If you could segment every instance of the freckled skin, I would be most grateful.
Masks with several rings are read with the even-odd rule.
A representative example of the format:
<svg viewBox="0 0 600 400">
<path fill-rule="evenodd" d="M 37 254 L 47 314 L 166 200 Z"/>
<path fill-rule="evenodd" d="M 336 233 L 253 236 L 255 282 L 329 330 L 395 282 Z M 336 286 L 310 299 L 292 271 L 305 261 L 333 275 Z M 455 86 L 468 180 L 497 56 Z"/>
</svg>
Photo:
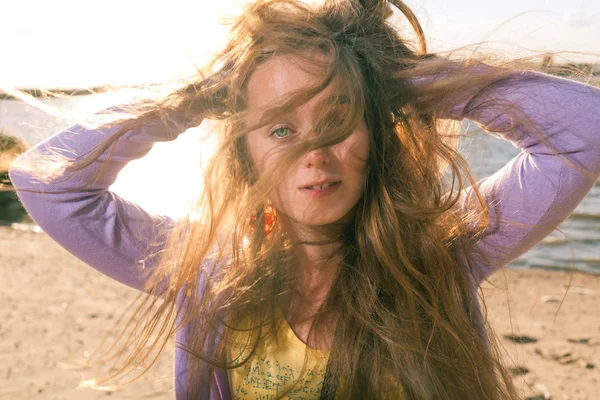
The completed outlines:
<svg viewBox="0 0 600 400">
<path fill-rule="evenodd" d="M 363 194 L 366 162 L 369 151 L 369 132 L 363 119 L 354 132 L 344 141 L 330 147 L 316 150 L 304 154 L 291 168 L 287 176 L 270 195 L 270 199 L 277 210 L 308 226 L 323 225 L 343 220 L 353 208 Z M 248 110 L 252 118 L 258 114 L 253 112 L 263 106 L 272 106 L 280 98 L 291 92 L 316 84 L 318 77 L 305 71 L 311 65 L 295 56 L 279 56 L 265 62 L 258 67 L 249 80 L 248 89 Z M 327 98 L 335 94 L 335 79 L 330 86 L 285 118 L 248 133 L 248 145 L 251 157 L 259 174 L 273 166 L 278 149 L 285 144 L 285 139 L 278 136 L 289 138 L 293 135 L 304 135 L 316 122 L 320 104 Z M 331 179 L 342 182 L 333 194 L 322 197 L 311 197 L 299 188 L 309 183 L 324 179 Z M 270 135 L 275 130 L 277 134 Z"/>
</svg>

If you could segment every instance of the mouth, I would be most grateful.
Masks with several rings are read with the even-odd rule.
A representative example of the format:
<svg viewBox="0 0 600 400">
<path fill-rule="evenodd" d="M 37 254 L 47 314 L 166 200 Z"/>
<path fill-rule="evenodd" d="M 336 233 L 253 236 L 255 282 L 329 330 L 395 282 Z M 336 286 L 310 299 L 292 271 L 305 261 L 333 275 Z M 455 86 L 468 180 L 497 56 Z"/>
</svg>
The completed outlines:
<svg viewBox="0 0 600 400">
<path fill-rule="evenodd" d="M 328 195 L 334 193 L 338 189 L 342 182 L 340 181 L 330 181 L 332 182 L 327 182 L 315 184 L 314 183 L 303 187 L 299 188 L 302 192 L 314 197 L 314 196 L 319 197 Z"/>
<path fill-rule="evenodd" d="M 317 190 L 319 190 L 327 188 L 337 184 L 341 183 L 341 181 L 337 181 L 335 182 L 330 182 L 322 184 L 309 185 L 304 187 L 302 187 L 302 189 Z"/>
<path fill-rule="evenodd" d="M 329 180 L 331 181 L 324 181 L 312 182 L 307 185 L 303 186 L 298 189 L 304 189 L 317 190 L 324 189 L 331 186 L 342 183 L 340 182 L 342 181 L 335 181 Z"/>
</svg>

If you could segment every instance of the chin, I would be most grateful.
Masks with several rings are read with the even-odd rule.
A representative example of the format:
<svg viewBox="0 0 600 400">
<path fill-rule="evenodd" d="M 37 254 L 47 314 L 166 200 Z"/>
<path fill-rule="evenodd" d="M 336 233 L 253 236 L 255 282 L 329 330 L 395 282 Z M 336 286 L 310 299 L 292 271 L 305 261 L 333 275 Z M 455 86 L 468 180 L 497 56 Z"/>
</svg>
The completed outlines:
<svg viewBox="0 0 600 400">
<path fill-rule="evenodd" d="M 331 212 L 326 215 L 321 215 L 310 218 L 301 218 L 300 221 L 305 225 L 314 227 L 347 222 L 351 221 L 351 212 L 343 212 L 331 213 Z"/>
</svg>

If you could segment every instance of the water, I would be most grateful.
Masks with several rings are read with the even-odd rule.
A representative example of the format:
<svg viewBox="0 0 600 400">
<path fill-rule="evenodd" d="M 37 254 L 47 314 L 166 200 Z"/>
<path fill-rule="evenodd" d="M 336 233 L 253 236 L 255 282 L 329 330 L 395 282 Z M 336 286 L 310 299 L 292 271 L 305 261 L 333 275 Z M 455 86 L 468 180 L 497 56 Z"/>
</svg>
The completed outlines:
<svg viewBox="0 0 600 400">
<path fill-rule="evenodd" d="M 511 264 L 511 267 L 518 268 L 568 269 L 572 267 L 577 270 L 591 273 L 600 274 L 600 182 L 599 180 L 570 216 L 553 232 L 533 248 Z M 520 151 L 507 141 L 496 139 L 480 130 L 466 149 L 472 154 L 464 154 L 478 179 L 491 175 L 505 165 L 511 159 Z"/>
<path fill-rule="evenodd" d="M 203 155 L 210 151 L 211 145 L 203 140 L 203 130 L 194 128 L 181 135 L 174 141 L 156 143 L 150 152 L 142 159 L 130 161 L 120 173 L 116 181 L 109 189 L 123 197 L 138 204 L 150 212 L 167 215 L 175 219 L 184 216 L 189 208 L 189 203 L 193 195 L 191 182 L 201 182 L 200 169 Z M 34 145 L 70 125 L 74 119 L 51 115 L 33 106 L 12 100 L 0 100 L 0 128 L 27 141 L 30 145 Z M 92 96 L 80 96 L 69 99 L 54 99 L 52 104 L 71 115 L 85 116 L 105 107 L 126 102 L 130 97 L 130 93 L 112 93 Z M 185 175 L 179 171 L 186 171 Z"/>
<path fill-rule="evenodd" d="M 186 210 L 189 193 L 184 190 L 189 186 L 189 175 L 185 178 L 173 171 L 187 170 L 196 164 L 190 161 L 183 161 L 184 147 L 191 161 L 193 154 L 197 154 L 199 147 L 191 146 L 189 139 L 181 139 L 186 133 L 174 142 L 157 144 L 150 154 L 142 160 L 133 161 L 124 169 L 111 189 L 124 197 L 139 204 L 149 211 L 163 213 L 175 218 Z M 558 229 L 509 266 L 514 268 L 573 269 L 596 274 L 600 274 L 600 183 L 599 181 L 570 217 L 560 225 Z M 65 127 L 69 124 L 68 120 L 49 115 L 31 106 L 11 100 L 0 100 L 0 128 L 23 138 L 33 145 Z M 478 179 L 492 174 L 520 152 L 510 143 L 493 137 L 481 131 L 470 141 L 463 144 L 463 152 L 472 167 Z M 59 99 L 54 103 L 59 106 L 76 111 L 90 111 L 115 102 L 115 95 L 80 96 L 71 100 Z M 160 182 L 161 187 L 167 186 L 167 190 L 156 190 L 156 182 Z M 165 171 L 164 165 L 170 165 L 171 171 Z"/>
</svg>

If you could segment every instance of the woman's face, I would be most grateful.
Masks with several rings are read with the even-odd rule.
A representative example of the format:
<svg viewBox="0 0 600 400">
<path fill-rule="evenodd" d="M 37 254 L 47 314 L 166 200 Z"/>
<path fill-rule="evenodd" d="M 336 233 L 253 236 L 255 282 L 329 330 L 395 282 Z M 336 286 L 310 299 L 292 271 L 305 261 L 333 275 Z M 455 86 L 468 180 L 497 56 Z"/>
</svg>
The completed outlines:
<svg viewBox="0 0 600 400">
<path fill-rule="evenodd" d="M 369 136 L 366 124 L 363 119 L 353 133 L 344 141 L 333 146 L 311 151 L 299 158 L 276 188 L 270 195 L 270 199 L 277 210 L 294 220 L 309 226 L 323 225 L 344 220 L 363 194 L 366 170 L 366 164 L 369 152 Z M 336 96 L 335 79 L 330 86 L 309 101 L 289 114 L 270 124 L 248 133 L 247 139 L 251 157 L 259 175 L 270 169 L 281 152 L 277 152 L 293 140 L 305 138 L 315 124 L 321 107 L 352 107 Z M 309 67 L 316 72 L 315 66 L 297 57 L 291 56 L 277 56 L 261 64 L 252 75 L 248 83 L 248 99 L 249 123 L 256 123 L 261 116 L 257 109 L 264 106 L 271 107 L 281 102 L 281 98 L 292 92 L 316 85 L 319 77 L 305 71 Z"/>
</svg>

